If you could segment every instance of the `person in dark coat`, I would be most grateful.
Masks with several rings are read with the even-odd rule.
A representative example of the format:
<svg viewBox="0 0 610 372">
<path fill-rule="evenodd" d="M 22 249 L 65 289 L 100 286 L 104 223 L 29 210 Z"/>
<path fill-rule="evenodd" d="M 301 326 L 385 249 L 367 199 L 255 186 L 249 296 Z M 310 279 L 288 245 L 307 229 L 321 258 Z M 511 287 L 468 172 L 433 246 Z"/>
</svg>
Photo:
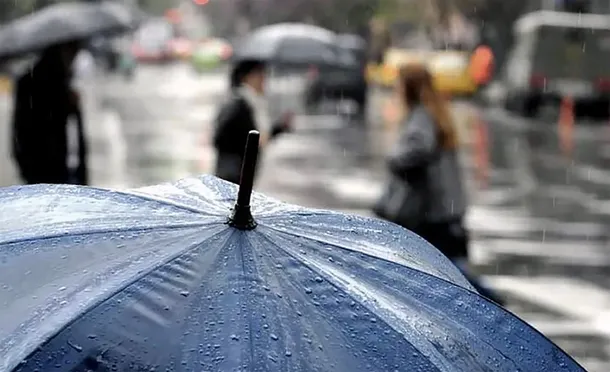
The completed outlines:
<svg viewBox="0 0 610 372">
<path fill-rule="evenodd" d="M 216 175 L 227 181 L 239 184 L 241 168 L 248 133 L 252 130 L 258 130 L 261 134 L 261 148 L 281 134 L 290 130 L 292 115 L 287 113 L 277 122 L 270 122 L 267 103 L 264 97 L 265 77 L 265 63 L 260 61 L 243 61 L 236 64 L 231 72 L 230 79 L 231 89 L 229 99 L 222 105 L 216 118 L 216 127 L 214 135 L 214 144 L 217 151 Z"/>
<path fill-rule="evenodd" d="M 79 43 L 73 42 L 50 47 L 44 51 L 37 63 L 18 79 L 16 84 L 13 117 L 13 155 L 23 181 L 28 184 L 48 183 L 57 184 L 88 184 L 87 159 L 87 148 L 78 96 L 71 88 L 71 67 L 79 49 Z M 78 166 L 72 170 L 68 165 L 68 137 L 67 126 L 71 118 L 77 124 L 79 143 Z"/>
</svg>

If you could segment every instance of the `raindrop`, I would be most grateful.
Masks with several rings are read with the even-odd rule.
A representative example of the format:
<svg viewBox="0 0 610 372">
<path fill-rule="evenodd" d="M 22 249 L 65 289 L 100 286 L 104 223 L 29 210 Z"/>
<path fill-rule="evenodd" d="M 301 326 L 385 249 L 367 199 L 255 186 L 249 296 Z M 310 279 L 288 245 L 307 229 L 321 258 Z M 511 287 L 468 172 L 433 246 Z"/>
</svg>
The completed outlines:
<svg viewBox="0 0 610 372">
<path fill-rule="evenodd" d="M 323 282 L 323 279 L 320 277 L 316 277 L 315 280 L 316 282 L 321 283 Z"/>
<path fill-rule="evenodd" d="M 181 290 L 180 295 L 184 297 L 188 297 L 190 293 L 187 291 L 182 291 Z"/>
<path fill-rule="evenodd" d="M 279 339 L 278 336 L 272 333 L 271 335 L 270 333 L 270 338 L 275 341 L 277 341 Z"/>
<path fill-rule="evenodd" d="M 263 289 L 266 291 L 270 291 L 270 288 L 268 286 L 264 286 Z"/>
<path fill-rule="evenodd" d="M 66 343 L 72 348 L 78 352 L 82 352 L 83 348 L 79 345 L 73 343 L 69 341 Z"/>
<path fill-rule="evenodd" d="M 310 294 L 313 292 L 312 289 L 308 288 L 305 288 L 305 293 Z"/>
<path fill-rule="evenodd" d="M 292 352 L 290 351 L 286 351 L 285 356 L 287 357 L 291 357 L 292 356 Z"/>
<path fill-rule="evenodd" d="M 233 334 L 230 336 L 232 340 L 237 341 L 239 341 L 239 336 L 235 334 Z"/>
<path fill-rule="evenodd" d="M 58 287 L 58 291 L 64 291 L 68 288 L 64 286 L 63 286 L 59 288 Z"/>
<path fill-rule="evenodd" d="M 96 339 L 97 337 L 97 335 L 93 334 L 89 334 L 87 337 L 90 339 Z"/>
</svg>

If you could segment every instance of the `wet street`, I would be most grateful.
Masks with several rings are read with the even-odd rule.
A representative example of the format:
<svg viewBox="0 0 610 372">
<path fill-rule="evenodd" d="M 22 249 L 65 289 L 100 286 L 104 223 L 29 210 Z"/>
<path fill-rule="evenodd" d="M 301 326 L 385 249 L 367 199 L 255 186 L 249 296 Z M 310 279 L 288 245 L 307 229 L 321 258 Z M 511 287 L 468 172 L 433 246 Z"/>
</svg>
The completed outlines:
<svg viewBox="0 0 610 372">
<path fill-rule="evenodd" d="M 572 154 L 562 154 L 556 120 L 552 117 L 531 121 L 513 116 L 498 108 L 480 109 L 469 103 L 455 103 L 454 110 L 463 138 L 463 161 L 472 203 L 467 222 L 473 234 L 472 264 L 488 284 L 507 298 L 509 308 L 553 340 L 578 360 L 591 372 L 606 372 L 610 369 L 610 207 L 610 124 L 577 122 L 573 135 L 574 146 Z M 126 81 L 116 76 L 100 78 L 84 85 L 83 100 L 88 121 L 91 145 L 92 179 L 96 185 L 111 187 L 136 186 L 172 180 L 192 174 L 211 172 L 215 156 L 209 144 L 213 116 L 226 88 L 226 78 L 221 72 L 196 75 L 185 65 L 168 67 L 141 67 L 134 81 Z M 271 144 L 265 153 L 258 190 L 286 201 L 317 207 L 367 214 L 381 191 L 385 177 L 384 152 L 391 138 L 385 131 L 379 115 L 382 92 L 372 96 L 373 107 L 367 124 L 335 115 L 328 108 L 315 115 L 298 115 L 294 131 Z M 289 78 L 278 78 L 272 83 L 275 111 L 285 107 L 297 107 L 298 84 Z M 10 164 L 6 139 L 1 148 L 0 184 L 6 185 L 18 182 Z M 7 139 L 9 99 L 0 100 L 3 138 Z"/>
</svg>

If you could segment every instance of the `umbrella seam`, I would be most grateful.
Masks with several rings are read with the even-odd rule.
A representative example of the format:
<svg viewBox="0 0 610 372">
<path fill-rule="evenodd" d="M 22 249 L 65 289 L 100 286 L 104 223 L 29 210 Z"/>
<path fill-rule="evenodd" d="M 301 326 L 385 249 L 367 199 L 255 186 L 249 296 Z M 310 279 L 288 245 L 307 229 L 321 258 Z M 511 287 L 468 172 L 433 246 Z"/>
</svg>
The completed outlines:
<svg viewBox="0 0 610 372">
<path fill-rule="evenodd" d="M 171 230 L 185 228 L 200 227 L 218 224 L 220 225 L 226 223 L 221 221 L 215 222 L 182 224 L 153 226 L 137 228 L 112 228 L 93 230 L 89 230 L 85 232 L 78 233 L 56 234 L 43 237 L 26 238 L 10 240 L 4 242 L 0 242 L 0 246 L 36 241 L 41 241 L 58 238 L 87 236 L 108 233 L 120 233 L 143 232 L 153 230 Z"/>
<path fill-rule="evenodd" d="M 103 191 L 115 193 L 127 196 L 135 197 L 144 200 L 153 202 L 167 206 L 168 205 L 177 209 L 186 211 L 191 212 L 195 214 L 202 214 L 204 211 L 197 209 L 172 201 L 172 200 L 159 197 L 155 197 L 154 195 L 150 195 L 140 191 L 135 190 L 129 191 L 116 190 L 112 190 L 100 188 L 94 188 Z"/>
<path fill-rule="evenodd" d="M 423 274 L 437 278 L 456 286 L 469 290 L 478 294 L 480 294 L 472 289 L 457 284 L 452 282 L 448 279 L 423 271 L 422 270 L 405 265 L 377 256 L 368 253 L 347 248 L 338 244 L 323 240 L 313 237 L 307 237 L 273 227 L 273 226 L 266 225 L 264 226 L 275 231 L 279 233 L 283 233 L 291 236 L 300 238 L 304 238 L 315 241 L 319 243 L 326 244 L 346 251 L 355 252 L 365 255 L 369 257 L 381 260 L 390 263 L 396 264 L 407 267 L 413 270 Z"/>
</svg>

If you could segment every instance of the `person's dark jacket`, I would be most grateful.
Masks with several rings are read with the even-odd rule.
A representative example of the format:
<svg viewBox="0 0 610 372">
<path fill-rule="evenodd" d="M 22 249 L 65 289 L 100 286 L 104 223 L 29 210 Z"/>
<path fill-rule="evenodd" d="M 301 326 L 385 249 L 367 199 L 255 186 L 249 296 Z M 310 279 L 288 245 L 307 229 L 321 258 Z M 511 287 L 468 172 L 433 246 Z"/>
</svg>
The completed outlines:
<svg viewBox="0 0 610 372">
<path fill-rule="evenodd" d="M 239 93 L 237 89 L 233 89 L 229 98 L 225 104 L 220 108 L 219 113 L 216 119 L 216 129 L 214 135 L 214 145 L 217 151 L 217 159 L 216 175 L 221 178 L 234 183 L 239 183 L 241 164 L 244 155 L 246 142 L 249 131 L 254 130 L 258 130 L 254 110 L 243 96 Z M 273 126 L 270 135 L 271 139 L 284 132 L 285 130 L 281 122 Z"/>
<path fill-rule="evenodd" d="M 15 105 L 13 115 L 13 154 L 23 179 L 27 184 L 44 183 L 61 183 L 88 184 L 87 165 L 87 150 L 81 113 L 76 96 L 70 86 L 70 77 L 59 64 L 59 59 L 44 56 L 37 64 L 18 79 L 15 91 Z M 79 137 L 79 167 L 73 170 L 68 168 L 68 140 L 67 127 L 70 117 L 77 123 Z"/>
</svg>

